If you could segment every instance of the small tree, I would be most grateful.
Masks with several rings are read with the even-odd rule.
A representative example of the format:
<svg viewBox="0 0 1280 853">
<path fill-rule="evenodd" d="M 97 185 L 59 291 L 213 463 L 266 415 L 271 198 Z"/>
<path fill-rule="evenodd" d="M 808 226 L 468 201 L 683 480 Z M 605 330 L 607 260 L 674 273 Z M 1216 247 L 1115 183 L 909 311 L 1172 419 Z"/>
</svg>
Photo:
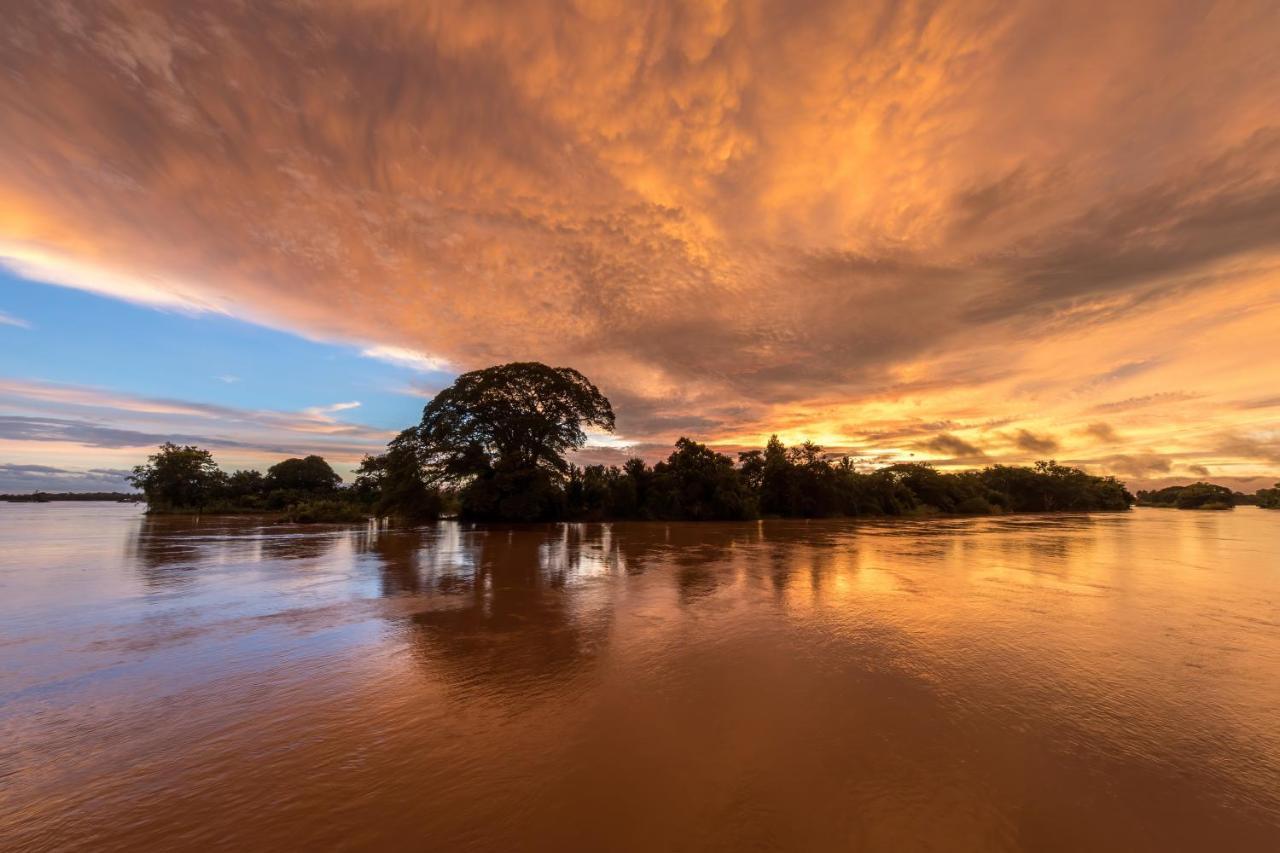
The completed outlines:
<svg viewBox="0 0 1280 853">
<path fill-rule="evenodd" d="M 337 489 L 343 480 L 323 458 L 317 455 L 310 455 L 304 458 L 290 458 L 270 467 L 265 478 L 265 485 L 268 490 L 282 490 L 319 495 L 330 493 Z"/>
<path fill-rule="evenodd" d="M 168 442 L 160 446 L 157 453 L 149 456 L 146 464 L 135 467 L 128 481 L 136 488 L 142 490 L 151 510 L 199 510 L 217 496 L 225 481 L 225 475 L 218 468 L 210 452 L 194 446 L 181 446 Z"/>
<path fill-rule="evenodd" d="M 394 516 L 407 521 L 432 521 L 440 515 L 442 502 L 439 490 L 430 486 L 424 479 L 424 452 L 416 430 L 410 428 L 403 431 L 388 444 L 388 451 L 377 456 L 366 456 L 358 469 L 353 491 L 362 500 L 369 504 L 376 514 L 382 516 Z"/>
</svg>

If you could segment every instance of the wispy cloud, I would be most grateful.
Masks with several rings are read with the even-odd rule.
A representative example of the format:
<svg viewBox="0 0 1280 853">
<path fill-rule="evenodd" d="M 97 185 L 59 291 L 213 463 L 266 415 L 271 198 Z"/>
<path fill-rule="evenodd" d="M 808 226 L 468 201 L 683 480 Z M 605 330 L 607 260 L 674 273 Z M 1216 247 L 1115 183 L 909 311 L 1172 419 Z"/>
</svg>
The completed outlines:
<svg viewBox="0 0 1280 853">
<path fill-rule="evenodd" d="M 1050 435 L 1038 435 L 1026 429 L 1019 429 L 1013 438 L 1014 445 L 1021 450 L 1040 456 L 1056 452 L 1059 448 L 1059 442 Z"/>
<path fill-rule="evenodd" d="M 57 442 L 107 448 L 143 447 L 169 441 L 249 450 L 273 454 L 312 452 L 336 454 L 340 459 L 358 458 L 365 453 L 379 451 L 395 432 L 342 420 L 337 416 L 360 407 L 359 401 L 348 401 L 291 412 L 249 409 L 199 402 L 142 397 L 93 387 L 17 380 L 0 380 L 0 406 L 7 410 L 0 425 L 0 451 L 4 448 L 3 440 L 27 442 Z"/>
<path fill-rule="evenodd" d="M 423 372 L 441 372 L 449 369 L 449 362 L 442 358 L 408 348 L 382 345 L 365 348 L 360 354 L 365 357 L 375 359 L 401 367 Z"/>
<path fill-rule="evenodd" d="M 229 313 L 216 297 L 201 289 L 169 277 L 153 274 L 114 271 L 108 266 L 76 259 L 64 254 L 51 252 L 16 243 L 0 242 L 0 264 L 24 278 L 48 284 L 77 289 L 149 307 L 193 313 Z"/>
<path fill-rule="evenodd" d="M 0 311 L 0 325 L 4 325 L 27 329 L 31 328 L 31 324 L 27 321 L 2 311 Z"/>
<path fill-rule="evenodd" d="M 0 463 L 0 492 L 22 494 L 37 491 L 113 491 L 128 492 L 133 490 L 126 480 L 130 472 L 122 469 L 105 469 L 99 468 L 83 469 L 34 464 Z"/>
<path fill-rule="evenodd" d="M 943 433 L 924 441 L 916 442 L 913 447 L 932 453 L 960 459 L 969 459 L 980 458 L 985 455 L 983 450 L 973 443 L 953 434 Z"/>
<path fill-rule="evenodd" d="M 310 407 L 304 410 L 305 414 L 324 420 L 331 420 L 331 416 L 337 413 L 358 408 L 362 405 L 359 401 L 349 401 L 347 402 L 340 402 L 322 406 Z"/>
</svg>

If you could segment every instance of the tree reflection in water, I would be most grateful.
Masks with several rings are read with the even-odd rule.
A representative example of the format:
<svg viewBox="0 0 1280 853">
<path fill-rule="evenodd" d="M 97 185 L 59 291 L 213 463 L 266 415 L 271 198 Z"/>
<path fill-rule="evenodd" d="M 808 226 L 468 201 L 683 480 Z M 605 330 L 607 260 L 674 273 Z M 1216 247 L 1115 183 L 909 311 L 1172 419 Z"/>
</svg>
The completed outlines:
<svg viewBox="0 0 1280 853">
<path fill-rule="evenodd" d="M 411 628 L 414 651 L 455 685 L 526 694 L 577 675 L 607 646 L 614 611 L 613 598 L 625 590 L 627 580 L 655 567 L 669 570 L 679 603 L 687 606 L 716 593 L 735 547 L 761 541 L 761 527 L 754 523 L 723 525 L 660 524 L 581 524 L 490 526 L 443 522 L 423 528 L 372 528 L 356 538 L 357 552 L 376 558 L 382 596 L 424 596 L 426 607 L 404 617 L 399 610 L 388 611 Z"/>
<path fill-rule="evenodd" d="M 149 588 L 166 589 L 193 583 L 201 566 L 237 563 L 246 564 L 277 560 L 300 561 L 322 559 L 332 553 L 350 534 L 346 528 L 318 528 L 293 525 L 276 525 L 251 516 L 148 515 L 140 518 L 132 534 L 126 541 L 125 557 L 136 564 L 144 582 Z"/>
</svg>

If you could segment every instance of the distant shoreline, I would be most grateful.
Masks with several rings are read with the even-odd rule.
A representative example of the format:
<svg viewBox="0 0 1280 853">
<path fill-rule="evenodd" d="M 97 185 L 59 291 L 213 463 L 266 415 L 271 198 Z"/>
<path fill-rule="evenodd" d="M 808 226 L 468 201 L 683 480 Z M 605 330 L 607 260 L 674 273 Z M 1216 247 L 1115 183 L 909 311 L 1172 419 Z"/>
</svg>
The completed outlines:
<svg viewBox="0 0 1280 853">
<path fill-rule="evenodd" d="M 45 492 L 35 492 L 28 494 L 0 494 L 0 502 L 17 503 L 81 502 L 101 502 L 140 503 L 145 501 L 145 496 L 141 493 L 97 492 L 78 493 L 74 492 L 51 493 Z"/>
</svg>

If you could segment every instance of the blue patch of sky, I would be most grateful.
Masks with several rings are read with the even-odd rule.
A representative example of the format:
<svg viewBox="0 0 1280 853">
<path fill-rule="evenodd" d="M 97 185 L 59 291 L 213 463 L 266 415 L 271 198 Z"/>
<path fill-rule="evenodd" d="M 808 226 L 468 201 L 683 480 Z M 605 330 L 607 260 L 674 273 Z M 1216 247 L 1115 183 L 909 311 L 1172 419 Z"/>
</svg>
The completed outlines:
<svg viewBox="0 0 1280 853">
<path fill-rule="evenodd" d="M 340 413 L 338 418 L 395 430 L 418 420 L 424 400 L 402 393 L 408 386 L 444 387 L 451 376 L 424 373 L 362 356 L 360 347 L 323 343 L 217 314 L 193 314 L 149 308 L 80 291 L 32 282 L 0 267 L 0 312 L 27 325 L 0 324 L 0 377 L 90 386 L 138 396 L 184 400 L 245 408 L 289 411 L 359 400 L 360 408 Z"/>
</svg>

